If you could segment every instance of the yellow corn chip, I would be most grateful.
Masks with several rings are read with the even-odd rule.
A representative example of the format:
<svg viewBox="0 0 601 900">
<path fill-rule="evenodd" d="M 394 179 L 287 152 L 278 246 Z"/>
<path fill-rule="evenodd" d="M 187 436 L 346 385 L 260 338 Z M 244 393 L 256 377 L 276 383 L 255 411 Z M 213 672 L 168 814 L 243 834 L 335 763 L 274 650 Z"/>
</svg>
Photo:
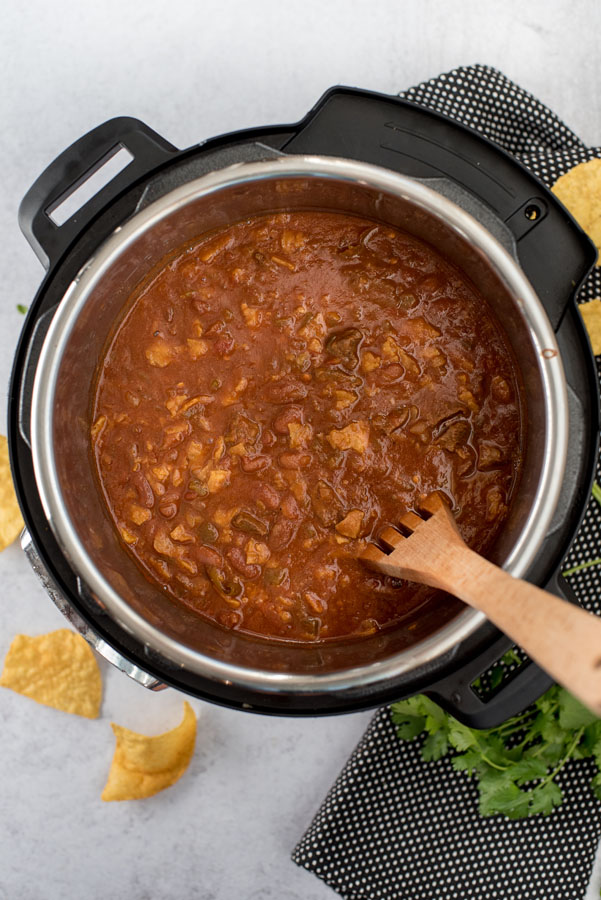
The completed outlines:
<svg viewBox="0 0 601 900">
<path fill-rule="evenodd" d="M 7 438 L 0 434 L 0 552 L 13 542 L 24 528 L 24 524 L 14 489 L 10 467 Z"/>
<path fill-rule="evenodd" d="M 43 704 L 70 713 L 92 718 L 98 717 L 102 693 L 102 683 L 99 668 L 91 648 L 82 636 L 67 629 L 60 629 L 53 632 L 35 637 L 19 634 L 13 639 L 6 657 L 0 681 L 1 685 Z"/>
<path fill-rule="evenodd" d="M 601 354 L 601 299 L 597 298 L 589 302 L 580 305 L 579 310 L 581 314 L 588 332 L 594 354 L 597 355 Z"/>
<path fill-rule="evenodd" d="M 599 250 L 601 247 L 601 159 L 597 158 L 578 164 L 557 180 L 552 189 L 558 198 L 567 208 L 593 241 Z"/>
<path fill-rule="evenodd" d="M 150 737 L 136 733 L 112 723 L 112 727 L 116 737 L 116 746 L 106 785 L 101 796 L 104 801 L 117 801 L 139 799 L 149 797 L 174 784 L 186 771 L 194 751 L 197 723 L 196 717 L 190 705 L 185 701 L 183 719 L 178 727 L 157 736 Z"/>
</svg>

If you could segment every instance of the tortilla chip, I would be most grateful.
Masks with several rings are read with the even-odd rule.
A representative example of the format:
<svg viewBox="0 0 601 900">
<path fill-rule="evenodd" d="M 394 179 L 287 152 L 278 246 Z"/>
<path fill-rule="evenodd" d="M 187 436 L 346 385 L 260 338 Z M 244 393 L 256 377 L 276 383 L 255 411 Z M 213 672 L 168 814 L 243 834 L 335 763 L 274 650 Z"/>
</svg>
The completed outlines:
<svg viewBox="0 0 601 900">
<path fill-rule="evenodd" d="M 90 647 L 83 637 L 67 629 L 60 629 L 53 632 L 35 637 L 19 634 L 13 639 L 6 657 L 0 681 L 0 685 L 30 698 L 41 704 L 66 712 L 90 718 L 98 718 L 102 693 L 102 682 L 97 662 Z"/>
<path fill-rule="evenodd" d="M 601 158 L 594 159 L 578 164 L 557 180 L 552 189 L 559 200 L 563 203 L 601 251 Z"/>
<path fill-rule="evenodd" d="M 8 546 L 16 539 L 24 527 L 24 523 L 14 489 L 10 467 L 7 438 L 0 434 L 0 552 Z"/>
<path fill-rule="evenodd" d="M 106 785 L 101 796 L 103 801 L 118 801 L 138 799 L 149 797 L 174 784 L 185 772 L 190 762 L 195 746 L 197 723 L 196 717 L 190 705 L 185 701 L 183 719 L 179 726 L 160 735 L 151 737 L 138 734 L 113 723 L 112 727 L 116 737 L 116 746 Z"/>
<path fill-rule="evenodd" d="M 581 314 L 591 342 L 593 352 L 596 356 L 601 354 L 601 299 L 597 298 L 589 302 L 579 305 L 579 310 Z"/>
</svg>

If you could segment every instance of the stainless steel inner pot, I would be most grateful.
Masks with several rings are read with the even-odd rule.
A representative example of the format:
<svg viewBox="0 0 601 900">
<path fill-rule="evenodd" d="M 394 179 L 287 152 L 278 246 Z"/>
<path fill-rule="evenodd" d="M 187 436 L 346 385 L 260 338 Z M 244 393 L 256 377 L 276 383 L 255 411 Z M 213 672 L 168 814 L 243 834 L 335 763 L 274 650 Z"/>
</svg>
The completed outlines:
<svg viewBox="0 0 601 900">
<path fill-rule="evenodd" d="M 328 157 L 290 156 L 260 162 L 242 163 L 193 180 L 163 196 L 114 231 L 82 269 L 65 294 L 46 337 L 35 378 L 31 427 L 33 458 L 38 488 L 48 521 L 72 568 L 110 617 L 168 661 L 213 681 L 268 692 L 351 691 L 392 679 L 438 658 L 476 630 L 484 622 L 484 616 L 453 601 L 420 610 L 412 620 L 370 637 L 307 647 L 268 641 L 225 630 L 179 607 L 147 580 L 122 547 L 93 476 L 89 444 L 91 390 L 106 342 L 130 295 L 155 264 L 174 249 L 208 231 L 258 213 L 300 209 L 338 210 L 365 216 L 402 228 L 429 243 L 473 280 L 502 323 L 519 363 L 523 380 L 527 434 L 522 480 L 506 524 L 491 557 L 515 576 L 526 574 L 551 523 L 564 473 L 568 431 L 565 378 L 554 334 L 541 303 L 513 257 L 485 227 L 454 203 L 419 181 L 364 163 Z"/>
</svg>

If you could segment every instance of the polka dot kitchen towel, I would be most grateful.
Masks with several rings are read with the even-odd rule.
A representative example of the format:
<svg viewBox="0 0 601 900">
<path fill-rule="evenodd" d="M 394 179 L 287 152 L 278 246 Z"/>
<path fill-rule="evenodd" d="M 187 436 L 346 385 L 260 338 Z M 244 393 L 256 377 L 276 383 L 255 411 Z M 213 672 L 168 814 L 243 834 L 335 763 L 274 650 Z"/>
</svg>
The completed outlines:
<svg viewBox="0 0 601 900">
<path fill-rule="evenodd" d="M 588 786 L 595 766 L 588 760 L 568 764 L 558 779 L 565 797 L 563 805 L 550 816 L 515 821 L 499 816 L 484 818 L 479 815 L 476 782 L 452 769 L 449 757 L 426 763 L 420 755 L 421 741 L 405 742 L 398 739 L 387 708 L 379 711 L 294 852 L 292 860 L 316 874 L 348 900 L 570 900 L 584 900 L 601 832 L 601 805 Z M 478 65 L 455 70 L 404 92 L 401 96 L 454 118 L 488 136 L 527 165 L 548 186 L 576 164 L 601 155 L 601 148 L 587 148 L 551 111 L 496 70 Z M 565 566 L 570 569 L 601 554 L 601 505 L 593 500 Z M 601 614 L 601 566 L 590 566 L 574 573 L 569 580 L 584 606 Z M 601 295 L 601 268 L 596 268 L 581 291 L 581 302 Z"/>
</svg>

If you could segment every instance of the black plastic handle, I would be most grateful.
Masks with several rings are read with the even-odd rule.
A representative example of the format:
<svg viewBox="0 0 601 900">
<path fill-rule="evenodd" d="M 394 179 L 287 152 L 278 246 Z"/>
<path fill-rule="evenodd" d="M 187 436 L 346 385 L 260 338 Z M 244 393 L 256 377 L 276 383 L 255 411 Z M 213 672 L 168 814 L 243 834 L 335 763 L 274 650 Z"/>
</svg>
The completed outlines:
<svg viewBox="0 0 601 900">
<path fill-rule="evenodd" d="M 533 662 L 526 663 L 488 700 L 481 699 L 472 687 L 473 682 L 490 666 L 490 649 L 481 656 L 473 660 L 470 664 L 425 691 L 435 702 L 461 722 L 472 728 L 483 729 L 497 727 L 512 717 L 519 714 L 549 689 L 555 681 Z M 503 637 L 498 646 L 498 659 L 512 646 L 512 642 Z"/>
<path fill-rule="evenodd" d="M 470 727 L 484 729 L 496 727 L 524 710 L 551 687 L 555 681 L 534 662 L 524 663 L 488 700 L 481 699 L 472 687 L 474 681 L 491 667 L 491 658 L 498 659 L 514 644 L 503 634 L 496 643 L 496 655 L 490 647 L 459 670 L 451 674 L 426 690 L 427 694 L 453 716 Z M 544 588 L 565 600 L 578 605 L 576 594 L 558 571 Z"/>
<path fill-rule="evenodd" d="M 19 209 L 19 226 L 41 262 L 47 269 L 59 259 L 81 231 L 106 205 L 138 179 L 173 157 L 177 149 L 143 122 L 132 117 L 118 117 L 101 124 L 77 140 L 48 166 L 25 195 Z M 133 157 L 130 163 L 59 227 L 49 216 L 52 211 L 122 148 L 126 148 Z"/>
<path fill-rule="evenodd" d="M 510 231 L 516 244 L 520 264 L 543 302 L 554 329 L 558 326 L 576 288 L 596 261 L 595 247 L 572 217 L 544 185 L 513 157 L 479 133 L 445 116 L 401 98 L 343 87 L 328 90 L 299 126 L 297 134 L 281 148 L 287 153 L 320 153 L 370 162 L 415 178 L 446 178 L 477 197 Z"/>
</svg>

